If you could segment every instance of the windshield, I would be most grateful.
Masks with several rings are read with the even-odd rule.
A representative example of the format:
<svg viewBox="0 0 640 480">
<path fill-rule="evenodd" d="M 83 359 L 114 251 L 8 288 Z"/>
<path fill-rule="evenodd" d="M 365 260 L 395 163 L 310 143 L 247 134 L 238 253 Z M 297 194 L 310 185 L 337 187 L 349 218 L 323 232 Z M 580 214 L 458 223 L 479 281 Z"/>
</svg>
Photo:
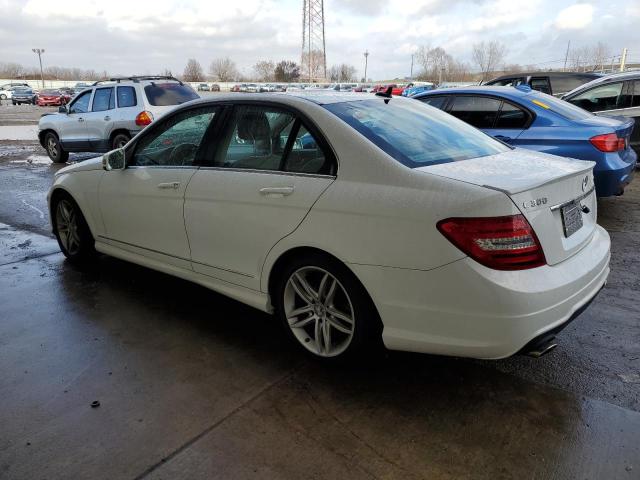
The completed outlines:
<svg viewBox="0 0 640 480">
<path fill-rule="evenodd" d="M 144 91 L 150 104 L 154 106 L 168 106 L 181 104 L 200 97 L 190 87 L 176 83 L 165 83 L 161 84 L 153 83 L 144 87 Z"/>
<path fill-rule="evenodd" d="M 478 130 L 446 113 L 415 100 L 393 99 L 385 103 L 382 99 L 329 104 L 324 107 L 337 116 L 399 162 L 411 168 L 464 160 L 501 153 L 511 149 Z"/>
<path fill-rule="evenodd" d="M 568 102 L 543 93 L 535 94 L 535 98 L 530 98 L 532 102 L 541 107 L 554 112 L 568 120 L 581 120 L 589 118 L 593 116 L 593 114 Z"/>
</svg>

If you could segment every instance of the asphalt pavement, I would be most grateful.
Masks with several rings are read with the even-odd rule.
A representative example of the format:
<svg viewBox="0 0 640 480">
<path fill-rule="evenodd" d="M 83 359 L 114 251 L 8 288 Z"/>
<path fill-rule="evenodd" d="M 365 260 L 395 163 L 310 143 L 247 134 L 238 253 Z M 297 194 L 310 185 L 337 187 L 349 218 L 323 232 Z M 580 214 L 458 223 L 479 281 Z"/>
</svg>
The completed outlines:
<svg viewBox="0 0 640 480">
<path fill-rule="evenodd" d="M 397 353 L 348 367 L 323 367 L 291 349 L 272 317 L 187 282 L 104 256 L 92 268 L 78 269 L 64 260 L 51 234 L 45 196 L 57 166 L 48 163 L 44 150 L 34 141 L 0 140 L 0 479 L 100 479 L 297 478 L 562 479 L 640 479 L 640 305 L 640 185 L 637 180 L 623 196 L 599 201 L 599 221 L 612 235 L 612 270 L 608 284 L 589 309 L 558 336 L 559 348 L 543 358 L 516 357 L 494 362 Z M 34 106 L 22 113 L 33 122 L 40 113 Z M 6 106 L 0 106 L 0 127 L 8 124 Z M 91 155 L 77 154 L 70 161 L 81 161 Z"/>
</svg>

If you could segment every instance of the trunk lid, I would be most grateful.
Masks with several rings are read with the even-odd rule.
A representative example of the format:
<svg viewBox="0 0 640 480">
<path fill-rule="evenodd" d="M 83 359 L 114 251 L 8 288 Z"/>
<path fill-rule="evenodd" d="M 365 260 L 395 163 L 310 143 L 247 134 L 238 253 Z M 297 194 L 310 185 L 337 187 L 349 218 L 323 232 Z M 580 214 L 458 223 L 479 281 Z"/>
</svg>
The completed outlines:
<svg viewBox="0 0 640 480">
<path fill-rule="evenodd" d="M 548 264 L 553 265 L 563 261 L 579 251 L 590 239 L 595 228 L 597 217 L 597 205 L 593 179 L 594 162 L 567 159 L 537 152 L 517 149 L 496 155 L 417 168 L 418 171 L 454 179 L 505 193 L 528 220 L 540 241 Z"/>
</svg>

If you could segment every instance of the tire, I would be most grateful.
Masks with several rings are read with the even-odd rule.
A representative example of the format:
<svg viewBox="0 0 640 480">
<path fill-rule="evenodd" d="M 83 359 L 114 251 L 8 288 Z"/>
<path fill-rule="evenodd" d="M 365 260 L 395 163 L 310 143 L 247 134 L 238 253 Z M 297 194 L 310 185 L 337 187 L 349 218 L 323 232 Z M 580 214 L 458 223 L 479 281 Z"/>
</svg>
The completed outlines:
<svg viewBox="0 0 640 480">
<path fill-rule="evenodd" d="M 116 135 L 115 135 L 112 141 L 111 148 L 113 149 L 122 148 L 130 140 L 130 136 L 124 133 L 120 133 Z"/>
<path fill-rule="evenodd" d="M 75 263 L 84 263 L 96 257 L 95 242 L 87 223 L 77 203 L 68 194 L 60 194 L 55 198 L 52 208 L 52 219 L 55 235 L 62 253 L 71 261 Z"/>
<path fill-rule="evenodd" d="M 69 153 L 63 150 L 59 142 L 58 136 L 54 132 L 50 132 L 46 134 L 44 144 L 48 154 L 49 158 L 55 163 L 65 163 L 68 159 Z"/>
<path fill-rule="evenodd" d="M 323 362 L 331 362 L 355 360 L 359 356 L 365 356 L 381 345 L 382 324 L 375 308 L 367 292 L 352 272 L 340 262 L 332 257 L 318 253 L 313 253 L 289 262 L 282 270 L 274 285 L 273 293 L 275 313 L 282 324 L 288 337 L 308 354 Z"/>
<path fill-rule="evenodd" d="M 15 106 L 17 103 L 14 101 L 12 101 L 12 104 Z"/>
<path fill-rule="evenodd" d="M 6 94 L 0 94 L 0 100 L 4 100 L 8 98 L 7 97 Z"/>
</svg>

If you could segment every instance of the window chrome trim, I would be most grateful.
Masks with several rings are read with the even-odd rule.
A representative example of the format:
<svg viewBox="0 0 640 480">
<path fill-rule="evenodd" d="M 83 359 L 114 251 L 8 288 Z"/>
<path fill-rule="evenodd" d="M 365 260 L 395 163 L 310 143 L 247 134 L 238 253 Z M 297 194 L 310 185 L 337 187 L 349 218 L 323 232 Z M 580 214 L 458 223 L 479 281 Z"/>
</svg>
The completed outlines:
<svg viewBox="0 0 640 480">
<path fill-rule="evenodd" d="M 278 170 L 272 170 L 254 169 L 244 168 L 222 167 L 202 166 L 198 168 L 201 170 L 230 171 L 235 172 L 262 173 L 260 174 L 272 174 L 284 176 L 295 176 L 317 178 L 321 178 L 336 179 L 337 175 L 318 174 L 299 172 L 293 172 Z"/>
<path fill-rule="evenodd" d="M 156 169 L 160 168 L 167 169 L 192 169 L 196 170 L 200 167 L 198 166 L 176 165 L 127 165 L 125 169 L 142 169 L 151 168 Z"/>
<path fill-rule="evenodd" d="M 563 203 L 554 205 L 550 207 L 550 210 L 553 211 L 557 210 L 563 207 L 564 206 L 574 202 L 579 202 L 593 193 L 595 189 L 595 186 L 592 186 L 588 191 L 577 197 L 573 199 Z"/>
</svg>

